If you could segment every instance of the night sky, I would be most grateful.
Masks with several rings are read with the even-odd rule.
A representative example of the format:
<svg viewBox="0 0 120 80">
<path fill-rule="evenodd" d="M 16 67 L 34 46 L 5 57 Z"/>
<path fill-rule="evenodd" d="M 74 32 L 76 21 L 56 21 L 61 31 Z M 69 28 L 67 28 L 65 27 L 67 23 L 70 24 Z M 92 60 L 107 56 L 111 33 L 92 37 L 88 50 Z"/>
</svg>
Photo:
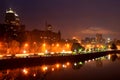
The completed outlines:
<svg viewBox="0 0 120 80">
<path fill-rule="evenodd" d="M 102 33 L 103 35 L 103 37 L 107 38 L 107 37 L 120 39 L 120 16 L 120 0 L 0 0 L 0 23 L 3 23 L 4 19 L 4 14 L 6 10 L 6 9 L 11 8 L 18 14 L 21 20 L 22 24 L 25 24 L 27 30 L 37 29 L 44 30 L 45 28 L 45 21 L 50 24 L 53 25 L 53 31 L 58 32 L 56 31 L 60 30 L 62 34 L 62 38 L 68 39 L 66 38 L 71 38 L 74 36 L 75 36 L 80 39 L 81 39 L 88 36 L 89 37 L 95 36 L 96 33 Z"/>
</svg>

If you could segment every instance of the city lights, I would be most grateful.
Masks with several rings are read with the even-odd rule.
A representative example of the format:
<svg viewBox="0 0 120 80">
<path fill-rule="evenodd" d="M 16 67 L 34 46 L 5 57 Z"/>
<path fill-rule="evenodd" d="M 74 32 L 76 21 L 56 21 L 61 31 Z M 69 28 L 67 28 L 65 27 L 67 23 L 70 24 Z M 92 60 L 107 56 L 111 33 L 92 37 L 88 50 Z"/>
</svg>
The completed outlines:
<svg viewBox="0 0 120 80">
<path fill-rule="evenodd" d="M 23 72 L 26 76 L 28 74 L 28 70 L 27 69 L 23 69 Z"/>
<path fill-rule="evenodd" d="M 70 62 L 65 63 L 67 64 L 68 67 L 70 64 Z"/>
<path fill-rule="evenodd" d="M 56 64 L 56 67 L 59 68 L 61 66 L 58 64 Z"/>
<path fill-rule="evenodd" d="M 120 80 L 120 40 L 120 0 L 1 0 L 0 3 L 0 80 Z"/>
<path fill-rule="evenodd" d="M 24 46 L 27 47 L 28 47 L 28 44 L 26 42 Z"/>
<path fill-rule="evenodd" d="M 56 69 L 52 68 L 52 72 L 53 71 Z"/>
<path fill-rule="evenodd" d="M 44 71 L 45 71 L 49 68 L 47 66 L 43 66 L 42 69 Z"/>
</svg>

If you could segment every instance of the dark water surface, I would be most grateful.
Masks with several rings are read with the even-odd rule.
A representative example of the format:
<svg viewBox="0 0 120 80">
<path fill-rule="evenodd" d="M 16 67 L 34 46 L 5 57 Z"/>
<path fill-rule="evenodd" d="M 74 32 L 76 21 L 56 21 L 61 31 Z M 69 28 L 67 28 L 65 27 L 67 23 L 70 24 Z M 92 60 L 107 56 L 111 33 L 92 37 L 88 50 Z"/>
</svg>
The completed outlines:
<svg viewBox="0 0 120 80">
<path fill-rule="evenodd" d="M 43 64 L 42 66 L 27 67 L 23 68 L 12 69 L 2 70 L 0 72 L 0 80 L 120 80 L 120 58 L 118 54 L 117 55 L 113 54 L 115 55 L 110 55 L 99 58 L 94 59 L 90 60 L 89 60 L 82 62 L 81 61 L 72 63 L 68 61 L 69 62 L 61 63 L 56 63 L 52 65 Z"/>
</svg>

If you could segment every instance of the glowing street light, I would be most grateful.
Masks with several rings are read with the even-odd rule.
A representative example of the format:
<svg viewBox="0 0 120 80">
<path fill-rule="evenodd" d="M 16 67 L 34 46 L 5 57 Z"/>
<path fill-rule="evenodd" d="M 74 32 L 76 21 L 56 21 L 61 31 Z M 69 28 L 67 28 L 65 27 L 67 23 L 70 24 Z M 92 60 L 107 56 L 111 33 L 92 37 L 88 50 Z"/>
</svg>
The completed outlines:
<svg viewBox="0 0 120 80">
<path fill-rule="evenodd" d="M 53 68 L 50 70 L 54 71 L 56 69 Z"/>
<path fill-rule="evenodd" d="M 28 47 L 28 45 L 29 44 L 25 43 L 24 47 Z"/>
<path fill-rule="evenodd" d="M 58 64 L 56 64 L 56 67 L 59 68 L 61 66 Z"/>
<path fill-rule="evenodd" d="M 28 52 L 25 50 L 23 50 L 24 55 L 26 53 Z"/>
<path fill-rule="evenodd" d="M 34 72 L 33 76 L 36 77 L 36 74 Z"/>
<path fill-rule="evenodd" d="M 57 42 L 56 46 L 59 47 L 59 44 Z"/>
<path fill-rule="evenodd" d="M 62 64 L 63 68 L 66 68 L 67 66 L 63 64 L 63 66 Z"/>
<path fill-rule="evenodd" d="M 23 69 L 23 72 L 26 76 L 28 74 L 28 70 L 27 69 Z"/>
<path fill-rule="evenodd" d="M 44 71 L 45 71 L 49 68 L 47 66 L 43 66 L 42 69 Z"/>
<path fill-rule="evenodd" d="M 43 43 L 43 47 L 47 46 L 45 45 L 47 44 Z"/>
<path fill-rule="evenodd" d="M 66 47 L 69 48 L 70 48 L 70 44 L 67 44 Z"/>
<path fill-rule="evenodd" d="M 54 46 L 54 44 L 51 45 Z"/>
<path fill-rule="evenodd" d="M 66 63 L 68 67 L 70 64 L 69 62 Z"/>
</svg>

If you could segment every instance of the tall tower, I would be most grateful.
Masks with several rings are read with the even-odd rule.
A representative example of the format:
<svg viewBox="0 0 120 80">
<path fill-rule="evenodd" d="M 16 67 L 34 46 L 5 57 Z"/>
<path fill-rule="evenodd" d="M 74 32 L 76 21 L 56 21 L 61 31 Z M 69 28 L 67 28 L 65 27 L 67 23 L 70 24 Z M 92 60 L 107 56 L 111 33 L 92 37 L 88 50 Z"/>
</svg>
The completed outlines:
<svg viewBox="0 0 120 80">
<path fill-rule="evenodd" d="M 10 7 L 7 11 L 6 9 L 5 16 L 5 24 L 3 25 L 5 32 L 3 33 L 5 36 L 5 41 L 9 42 L 13 40 L 19 41 L 20 42 L 24 41 L 24 39 L 25 33 L 24 35 L 25 31 L 25 25 L 22 25 L 20 22 L 19 16 L 15 13 L 17 12 L 14 12 Z"/>
<path fill-rule="evenodd" d="M 6 24 L 19 25 L 20 24 L 20 20 L 18 15 L 10 8 L 7 10 L 6 9 L 5 20 Z"/>
</svg>

